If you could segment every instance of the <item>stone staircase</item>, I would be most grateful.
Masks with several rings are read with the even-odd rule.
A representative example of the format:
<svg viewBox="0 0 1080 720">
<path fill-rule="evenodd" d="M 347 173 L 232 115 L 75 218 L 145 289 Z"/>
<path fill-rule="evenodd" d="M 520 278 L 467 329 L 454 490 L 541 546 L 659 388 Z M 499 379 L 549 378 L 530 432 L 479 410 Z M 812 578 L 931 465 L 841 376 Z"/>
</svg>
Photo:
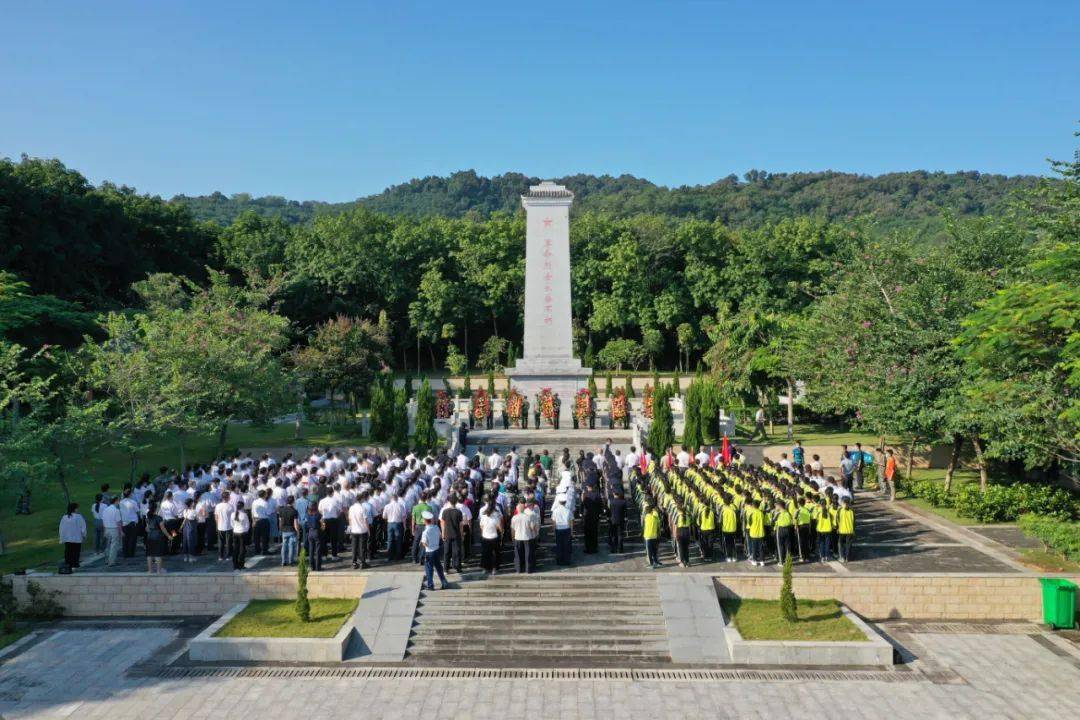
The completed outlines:
<svg viewBox="0 0 1080 720">
<path fill-rule="evenodd" d="M 443 664 L 504 667 L 517 666 L 570 667 L 650 665 L 671 663 L 670 651 L 656 578 L 635 576 L 555 575 L 520 576 L 512 574 L 454 584 L 453 590 L 421 591 L 406 656 L 416 664 Z"/>
</svg>

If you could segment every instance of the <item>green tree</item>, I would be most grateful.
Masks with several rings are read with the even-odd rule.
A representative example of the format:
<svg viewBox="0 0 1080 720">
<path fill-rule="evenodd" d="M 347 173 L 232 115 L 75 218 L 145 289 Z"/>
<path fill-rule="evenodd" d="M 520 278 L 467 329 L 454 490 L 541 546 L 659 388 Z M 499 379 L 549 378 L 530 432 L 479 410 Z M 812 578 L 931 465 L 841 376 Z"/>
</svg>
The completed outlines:
<svg viewBox="0 0 1080 720">
<path fill-rule="evenodd" d="M 625 391 L 627 399 L 634 399 L 636 396 L 633 385 L 632 380 L 632 375 L 628 373 L 625 379 Z"/>
<path fill-rule="evenodd" d="M 653 401 L 653 420 L 649 428 L 648 443 L 653 454 L 659 459 L 667 450 L 673 446 L 675 439 L 673 417 L 670 407 L 671 391 L 671 385 L 655 390 Z"/>
<path fill-rule="evenodd" d="M 689 363 L 690 353 L 694 346 L 696 334 L 692 325 L 688 321 L 678 325 L 676 329 L 676 333 L 678 345 L 680 352 L 680 366 L 684 371 L 689 371 Z"/>
<path fill-rule="evenodd" d="M 789 623 L 798 623 L 797 600 L 793 590 L 793 580 L 792 576 L 793 566 L 792 554 L 788 553 L 783 566 L 782 577 L 782 583 L 780 593 L 780 603 L 781 613 L 785 621 Z"/>
<path fill-rule="evenodd" d="M 599 352 L 597 359 L 600 365 L 610 370 L 622 371 L 624 365 L 634 369 L 640 366 L 645 358 L 645 350 L 638 342 L 623 338 L 618 338 L 610 341 Z"/>
<path fill-rule="evenodd" d="M 297 568 L 297 597 L 295 603 L 295 611 L 299 619 L 303 622 L 311 622 L 310 605 L 307 585 L 309 570 L 309 565 L 306 547 L 302 547 L 299 552 Z"/>
<path fill-rule="evenodd" d="M 369 321 L 340 316 L 318 326 L 308 345 L 296 349 L 293 354 L 293 364 L 311 387 L 326 390 L 331 400 L 331 419 L 335 416 L 333 403 L 338 393 L 343 393 L 348 401 L 352 417 L 356 413 L 375 375 L 386 367 L 389 353 L 389 339 L 379 326 Z"/>
<path fill-rule="evenodd" d="M 391 433 L 389 437 L 389 444 L 391 449 L 401 453 L 408 452 L 409 445 L 408 399 L 404 387 L 391 390 L 392 401 L 390 418 L 391 424 Z"/>
<path fill-rule="evenodd" d="M 477 366 L 490 372 L 500 371 L 505 367 L 501 361 L 508 348 L 508 341 L 502 338 L 493 335 L 486 340 L 483 344 L 477 362 Z"/>
<path fill-rule="evenodd" d="M 451 344 L 448 347 L 446 359 L 446 366 L 451 375 L 459 376 L 467 370 L 467 361 L 465 357 L 458 349 L 455 345 Z"/>
<path fill-rule="evenodd" d="M 688 387 L 684 397 L 684 414 L 685 422 L 683 436 L 683 445 L 692 448 L 701 448 L 704 444 L 702 417 L 702 384 L 695 380 Z"/>
<path fill-rule="evenodd" d="M 372 384 L 370 394 L 370 423 L 369 434 L 372 441 L 377 442 L 384 442 L 390 439 L 394 431 L 393 407 L 394 403 L 394 391 L 392 377 L 389 373 L 383 373 L 378 376 Z"/>
<path fill-rule="evenodd" d="M 138 316 L 142 346 L 152 354 L 152 364 L 183 417 L 196 419 L 218 430 L 217 454 L 224 452 L 229 424 L 235 421 L 266 423 L 290 406 L 296 393 L 291 392 L 292 378 L 284 366 L 282 354 L 287 344 L 288 319 L 266 308 L 271 298 L 266 288 L 231 286 L 223 274 L 211 273 L 209 287 L 200 287 L 188 280 L 169 275 L 155 275 L 137 284 L 136 288 L 146 307 Z"/>
<path fill-rule="evenodd" d="M 418 391 L 417 404 L 413 442 L 415 448 L 422 453 L 430 453 L 434 450 L 438 442 L 438 438 L 434 428 L 435 412 L 434 396 L 428 379 L 424 378 Z"/>
</svg>

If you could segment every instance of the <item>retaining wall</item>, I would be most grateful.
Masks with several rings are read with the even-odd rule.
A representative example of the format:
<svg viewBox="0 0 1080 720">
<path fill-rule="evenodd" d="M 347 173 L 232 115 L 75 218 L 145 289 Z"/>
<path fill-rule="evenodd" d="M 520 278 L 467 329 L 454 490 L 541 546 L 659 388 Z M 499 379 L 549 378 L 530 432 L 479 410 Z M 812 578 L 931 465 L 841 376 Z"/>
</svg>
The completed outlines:
<svg viewBox="0 0 1080 720">
<path fill-rule="evenodd" d="M 127 616 L 136 615 L 157 616 L 176 615 L 181 616 L 222 614 L 238 604 L 254 599 L 287 599 L 296 597 L 296 579 L 294 573 L 178 573 L 159 575 L 131 573 L 78 573 L 70 575 L 39 575 L 13 576 L 15 594 L 22 602 L 27 600 L 26 581 L 35 581 L 47 589 L 60 591 L 59 600 L 69 616 Z M 311 573 L 308 578 L 309 597 L 361 598 L 367 579 L 367 575 L 339 573 Z"/>
<path fill-rule="evenodd" d="M 825 576 L 796 574 L 793 579 L 795 596 L 810 599 L 837 599 L 864 617 L 874 620 L 897 618 L 944 620 L 1021 620 L 1042 622 L 1041 584 L 1036 576 L 922 574 L 918 575 L 843 575 Z M 716 578 L 721 598 L 738 597 L 760 599 L 778 598 L 782 579 L 778 575 L 724 575 Z M 1080 577 L 1072 576 L 1074 582 L 1080 581 Z"/>
</svg>

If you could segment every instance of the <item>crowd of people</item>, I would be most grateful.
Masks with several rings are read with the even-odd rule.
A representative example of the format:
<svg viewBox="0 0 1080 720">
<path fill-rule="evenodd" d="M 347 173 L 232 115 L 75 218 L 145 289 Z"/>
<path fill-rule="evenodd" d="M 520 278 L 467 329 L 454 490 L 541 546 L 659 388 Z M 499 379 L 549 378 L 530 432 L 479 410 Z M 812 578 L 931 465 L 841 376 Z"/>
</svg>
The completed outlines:
<svg viewBox="0 0 1080 720">
<path fill-rule="evenodd" d="M 239 571 L 247 568 L 249 555 L 279 559 L 281 566 L 295 565 L 302 547 L 314 572 L 334 565 L 366 570 L 373 562 L 424 564 L 426 586 L 432 587 L 436 574 L 445 586 L 446 570 L 458 571 L 478 551 L 480 569 L 489 576 L 501 571 L 504 550 L 512 548 L 514 571 L 534 573 L 540 565 L 542 527 L 551 525 L 553 563 L 563 566 L 573 563 L 574 529 L 579 522 L 585 555 L 599 552 L 601 526 L 606 518 L 608 552 L 623 554 L 630 521 L 639 519 L 649 567 L 659 567 L 659 542 L 670 540 L 679 566 L 690 565 L 690 544 L 697 543 L 702 560 L 732 562 L 742 558 L 759 567 L 769 561 L 849 561 L 855 533 L 854 493 L 873 458 L 857 447 L 843 452 L 839 481 L 826 475 L 818 455 L 808 461 L 799 442 L 778 461 L 749 466 L 736 447 L 724 453 L 686 447 L 657 458 L 633 447 L 624 455 L 608 441 L 595 452 L 518 453 L 516 448 L 450 455 L 340 452 L 316 449 L 307 457 L 238 456 L 176 472 L 163 468 L 154 479 L 148 475 L 114 493 L 104 484 L 91 507 L 94 550 L 103 552 L 107 566 L 136 556 L 141 539 L 149 573 L 163 572 L 167 556 L 189 564 L 205 554 Z M 90 530 L 73 503 L 59 523 L 67 568 L 79 567 L 81 546 Z M 885 478 L 896 469 L 890 450 L 883 465 Z"/>
</svg>

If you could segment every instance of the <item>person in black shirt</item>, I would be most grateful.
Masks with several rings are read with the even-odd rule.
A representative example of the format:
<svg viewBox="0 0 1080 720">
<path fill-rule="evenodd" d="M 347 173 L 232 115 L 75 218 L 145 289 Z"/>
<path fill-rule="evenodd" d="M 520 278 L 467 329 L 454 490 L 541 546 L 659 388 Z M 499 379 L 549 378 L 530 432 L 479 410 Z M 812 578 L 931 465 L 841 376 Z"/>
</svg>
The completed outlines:
<svg viewBox="0 0 1080 720">
<path fill-rule="evenodd" d="M 598 485 L 586 485 L 583 497 L 584 539 L 584 549 L 586 554 L 595 554 L 598 549 L 598 535 L 599 521 L 602 509 L 602 503 Z"/>
<path fill-rule="evenodd" d="M 614 492 L 609 502 L 609 544 L 611 553 L 624 553 L 624 541 L 626 526 L 626 508 L 627 504 L 621 489 Z"/>
<path fill-rule="evenodd" d="M 291 496 L 287 496 L 285 504 L 278 509 L 278 520 L 281 537 L 281 566 L 292 565 L 296 563 L 298 549 L 297 545 L 300 528 L 299 515 L 294 506 L 295 499 Z"/>
<path fill-rule="evenodd" d="M 448 570 L 453 563 L 454 569 L 460 573 L 462 569 L 462 530 L 464 516 L 457 506 L 457 497 L 451 493 L 448 503 L 440 512 L 440 520 L 442 535 L 442 541 L 444 549 L 444 565 Z"/>
</svg>

